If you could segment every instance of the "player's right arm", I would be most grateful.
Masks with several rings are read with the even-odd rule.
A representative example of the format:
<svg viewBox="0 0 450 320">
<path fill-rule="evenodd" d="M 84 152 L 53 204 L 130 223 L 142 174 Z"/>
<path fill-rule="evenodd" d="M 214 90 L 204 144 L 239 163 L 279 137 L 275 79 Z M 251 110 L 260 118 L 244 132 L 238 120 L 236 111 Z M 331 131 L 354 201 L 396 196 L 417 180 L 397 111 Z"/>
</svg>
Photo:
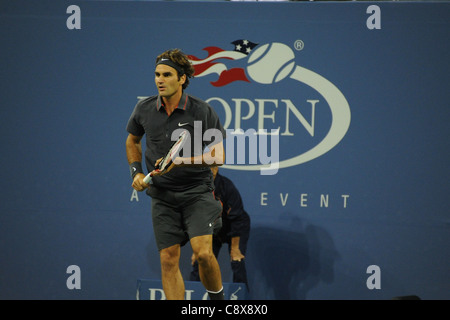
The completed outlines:
<svg viewBox="0 0 450 320">
<path fill-rule="evenodd" d="M 126 151 L 128 162 L 130 166 L 134 163 L 138 162 L 141 163 L 142 161 L 142 149 L 141 142 L 142 136 L 136 136 L 132 134 L 129 134 L 126 140 Z M 148 187 L 148 186 L 143 180 L 146 174 L 142 173 L 137 173 L 134 177 L 132 184 L 133 188 L 138 191 L 142 191 Z"/>
</svg>

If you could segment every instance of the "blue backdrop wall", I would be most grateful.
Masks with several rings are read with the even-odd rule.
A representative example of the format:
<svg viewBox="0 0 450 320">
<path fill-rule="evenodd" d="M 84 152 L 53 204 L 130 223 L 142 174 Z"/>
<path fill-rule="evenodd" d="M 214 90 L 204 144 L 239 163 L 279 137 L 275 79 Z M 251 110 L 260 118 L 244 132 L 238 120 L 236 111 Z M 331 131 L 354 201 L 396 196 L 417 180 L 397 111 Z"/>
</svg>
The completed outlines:
<svg viewBox="0 0 450 320">
<path fill-rule="evenodd" d="M 267 138 L 273 166 L 278 149 L 279 171 L 265 176 L 256 166 L 264 161 L 263 153 L 252 163 L 237 164 L 237 157 L 228 159 L 221 173 L 231 178 L 239 189 L 252 220 L 252 229 L 246 258 L 252 299 L 389 299 L 396 296 L 415 294 L 424 299 L 449 299 L 450 215 L 447 195 L 449 188 L 449 29 L 450 3 L 246 3 L 63 1 L 17 1 L 0 3 L 1 126 L 0 271 L 0 299 L 135 299 L 137 278 L 160 279 L 159 259 L 153 236 L 149 196 L 133 193 L 125 154 L 126 122 L 139 97 L 154 95 L 154 58 L 165 49 L 177 47 L 200 61 L 207 71 L 192 80 L 187 92 L 211 102 L 228 130 L 278 130 L 276 135 L 255 134 L 257 143 L 245 147 L 247 154 Z M 81 272 L 81 289 L 67 289 L 70 265 L 77 265 Z M 219 259 L 225 281 L 232 281 L 228 259 L 224 251 Z M 182 273 L 186 279 L 189 272 L 190 246 L 182 249 Z M 79 22 L 74 11 L 66 11 L 71 4 L 80 8 Z M 252 51 L 237 54 L 241 47 Z M 78 22 L 81 29 L 67 27 Z M 215 67 L 205 64 L 209 56 Z"/>
</svg>

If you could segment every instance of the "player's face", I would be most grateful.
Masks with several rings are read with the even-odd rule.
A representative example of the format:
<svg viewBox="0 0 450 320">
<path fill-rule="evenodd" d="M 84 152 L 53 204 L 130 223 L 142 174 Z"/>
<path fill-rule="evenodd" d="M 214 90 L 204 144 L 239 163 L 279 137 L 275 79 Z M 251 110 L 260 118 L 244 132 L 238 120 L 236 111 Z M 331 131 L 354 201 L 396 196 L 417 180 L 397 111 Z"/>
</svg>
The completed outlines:
<svg viewBox="0 0 450 320">
<path fill-rule="evenodd" d="M 178 79 L 178 75 L 177 71 L 173 68 L 167 65 L 160 64 L 156 66 L 155 73 L 155 83 L 158 90 L 159 95 L 163 97 L 169 98 L 175 94 L 182 91 L 182 86 L 185 80 L 185 75 L 184 75 Z"/>
</svg>

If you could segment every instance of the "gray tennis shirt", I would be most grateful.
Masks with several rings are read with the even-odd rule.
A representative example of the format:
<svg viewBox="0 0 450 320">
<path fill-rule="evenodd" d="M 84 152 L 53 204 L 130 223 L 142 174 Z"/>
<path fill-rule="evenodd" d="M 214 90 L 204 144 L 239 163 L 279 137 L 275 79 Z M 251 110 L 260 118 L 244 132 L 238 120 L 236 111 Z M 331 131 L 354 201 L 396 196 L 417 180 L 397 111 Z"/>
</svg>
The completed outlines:
<svg viewBox="0 0 450 320">
<path fill-rule="evenodd" d="M 181 130 L 189 130 L 190 138 L 179 156 L 193 156 L 200 155 L 206 146 L 215 144 L 225 138 L 225 132 L 214 109 L 206 102 L 183 92 L 178 106 L 170 116 L 166 113 L 163 102 L 159 95 L 140 100 L 136 105 L 129 119 L 127 126 L 127 131 L 136 136 L 146 136 L 145 155 L 146 168 L 149 172 L 153 170 L 156 161 L 165 155 L 179 135 L 175 134 Z M 214 187 L 211 170 L 207 167 L 193 167 L 185 166 L 174 168 L 168 173 L 161 176 L 155 176 L 152 180 L 156 187 L 177 191 L 183 191 L 202 184 Z M 206 140 L 211 138 L 203 134 L 210 129 L 218 129 L 212 132 L 220 132 L 222 137 L 213 136 L 212 140 Z"/>
</svg>

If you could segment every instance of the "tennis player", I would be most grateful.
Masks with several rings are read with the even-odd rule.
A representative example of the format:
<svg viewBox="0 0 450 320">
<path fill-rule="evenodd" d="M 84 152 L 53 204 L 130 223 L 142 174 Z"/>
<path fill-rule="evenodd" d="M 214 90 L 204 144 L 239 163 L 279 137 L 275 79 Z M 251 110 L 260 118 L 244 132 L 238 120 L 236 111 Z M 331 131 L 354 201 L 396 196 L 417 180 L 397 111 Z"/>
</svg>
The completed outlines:
<svg viewBox="0 0 450 320">
<path fill-rule="evenodd" d="M 132 179 L 132 187 L 138 191 L 145 191 L 152 198 L 151 205 L 153 227 L 156 241 L 160 256 L 163 288 L 167 299 L 183 300 L 185 293 L 185 285 L 179 268 L 180 248 L 189 241 L 199 265 L 200 279 L 208 292 L 211 300 L 224 300 L 224 295 L 220 268 L 212 250 L 212 235 L 221 228 L 221 204 L 214 196 L 214 180 L 209 166 L 223 165 L 225 157 L 223 142 L 225 132 L 215 111 L 205 102 L 185 92 L 194 71 L 186 55 L 179 48 L 163 52 L 156 58 L 155 79 L 158 94 L 139 101 L 132 112 L 127 125 L 128 136 L 126 140 L 126 151 Z M 190 133 L 191 143 L 182 149 L 182 153 L 165 172 L 155 172 L 150 186 L 143 181 L 145 175 L 142 168 L 142 153 L 141 138 L 146 135 L 145 163 L 149 172 L 154 171 L 156 165 L 167 152 L 176 138 L 172 137 L 172 131 L 184 129 Z M 220 135 L 203 135 L 208 130 L 216 130 Z M 204 141 L 205 136 L 211 136 L 211 141 Z M 201 151 L 195 147 L 202 145 Z"/>
</svg>

